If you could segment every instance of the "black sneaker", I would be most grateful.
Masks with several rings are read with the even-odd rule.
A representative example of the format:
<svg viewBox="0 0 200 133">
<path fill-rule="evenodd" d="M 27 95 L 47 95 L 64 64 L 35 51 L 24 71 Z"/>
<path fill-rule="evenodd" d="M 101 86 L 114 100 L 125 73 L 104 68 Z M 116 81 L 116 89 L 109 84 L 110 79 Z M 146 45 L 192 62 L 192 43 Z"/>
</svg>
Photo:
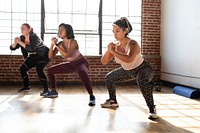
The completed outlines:
<svg viewBox="0 0 200 133">
<path fill-rule="evenodd" d="M 58 96 L 58 92 L 56 91 L 51 91 L 50 93 L 49 91 L 45 97 L 50 98 L 57 98 Z"/>
<path fill-rule="evenodd" d="M 40 92 L 40 96 L 46 96 L 49 92 L 49 90 L 48 89 L 44 89 L 44 90 Z"/>
<path fill-rule="evenodd" d="M 29 87 L 24 87 L 20 89 L 18 89 L 18 92 L 28 92 L 32 89 Z"/>
<path fill-rule="evenodd" d="M 95 96 L 94 95 L 90 95 L 90 97 L 89 104 L 87 105 L 91 106 L 95 106 Z"/>
</svg>

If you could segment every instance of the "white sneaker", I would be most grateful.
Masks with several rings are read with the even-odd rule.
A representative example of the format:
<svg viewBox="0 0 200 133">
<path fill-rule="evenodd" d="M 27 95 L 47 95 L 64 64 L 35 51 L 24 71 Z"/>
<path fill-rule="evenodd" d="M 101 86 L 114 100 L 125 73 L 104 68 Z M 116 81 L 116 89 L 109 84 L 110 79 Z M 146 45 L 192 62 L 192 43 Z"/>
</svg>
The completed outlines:
<svg viewBox="0 0 200 133">
<path fill-rule="evenodd" d="M 157 116 L 157 112 L 155 106 L 151 108 L 150 107 L 149 115 L 148 113 L 149 117 L 147 118 L 151 119 L 155 119 L 159 116 Z"/>
<path fill-rule="evenodd" d="M 119 105 L 116 101 L 108 99 L 107 101 L 106 99 L 106 102 L 102 104 L 101 105 L 102 108 L 106 108 L 119 107 Z"/>
</svg>

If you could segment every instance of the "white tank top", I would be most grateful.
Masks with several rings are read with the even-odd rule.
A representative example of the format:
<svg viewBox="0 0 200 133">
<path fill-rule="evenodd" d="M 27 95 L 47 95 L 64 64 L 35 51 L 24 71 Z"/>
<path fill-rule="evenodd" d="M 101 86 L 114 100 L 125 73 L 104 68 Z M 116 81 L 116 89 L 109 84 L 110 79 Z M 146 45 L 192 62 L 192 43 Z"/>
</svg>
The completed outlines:
<svg viewBox="0 0 200 133">
<path fill-rule="evenodd" d="M 144 59 L 140 53 L 138 53 L 132 62 L 128 63 L 125 62 L 116 57 L 115 58 L 116 63 L 121 64 L 122 68 L 125 70 L 131 70 L 137 67 L 142 63 Z M 130 50 L 129 44 L 131 40 L 132 39 L 130 39 L 127 44 L 125 49 L 125 53 L 128 53 Z"/>
</svg>

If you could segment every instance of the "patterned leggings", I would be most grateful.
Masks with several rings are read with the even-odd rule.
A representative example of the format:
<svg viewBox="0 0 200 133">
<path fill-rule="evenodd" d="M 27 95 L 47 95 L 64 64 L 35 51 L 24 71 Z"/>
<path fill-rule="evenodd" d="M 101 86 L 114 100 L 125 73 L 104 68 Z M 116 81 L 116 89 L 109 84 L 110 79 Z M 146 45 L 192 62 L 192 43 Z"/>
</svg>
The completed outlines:
<svg viewBox="0 0 200 133">
<path fill-rule="evenodd" d="M 110 72 L 106 75 L 106 82 L 105 80 L 109 93 L 110 99 L 116 101 L 116 88 L 115 84 L 117 83 L 126 81 L 131 79 L 132 80 L 136 79 L 139 86 L 141 90 L 143 96 L 145 100 L 148 107 L 150 107 L 154 106 L 153 93 L 152 95 L 153 86 L 151 82 L 153 75 L 153 70 L 149 63 L 147 61 L 143 61 L 143 63 L 139 66 L 136 68 L 132 70 L 125 70 L 121 67 L 114 70 Z"/>
</svg>

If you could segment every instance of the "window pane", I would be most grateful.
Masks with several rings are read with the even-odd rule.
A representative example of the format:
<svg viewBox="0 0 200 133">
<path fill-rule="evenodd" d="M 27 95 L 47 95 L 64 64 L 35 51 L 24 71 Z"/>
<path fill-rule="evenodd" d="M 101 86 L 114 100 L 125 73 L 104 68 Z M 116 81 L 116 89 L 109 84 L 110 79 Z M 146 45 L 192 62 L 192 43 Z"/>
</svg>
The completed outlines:
<svg viewBox="0 0 200 133">
<path fill-rule="evenodd" d="M 40 14 L 41 6 L 40 7 L 41 1 L 42 0 L 27 0 L 27 12 L 29 13 Z"/>
<path fill-rule="evenodd" d="M 98 9 L 99 9 L 99 2 L 101 1 L 97 0 L 87 0 L 87 10 L 86 10 L 88 14 L 96 14 Z"/>
<path fill-rule="evenodd" d="M 86 4 L 87 6 L 86 0 L 73 0 L 73 2 L 72 7 L 73 7 L 72 11 L 76 13 L 85 13 L 86 11 Z"/>
<path fill-rule="evenodd" d="M 57 0 L 53 0 L 49 1 L 50 0 L 44 0 L 45 4 L 45 11 L 47 14 L 50 13 L 57 13 L 58 9 L 57 8 Z M 66 6 L 65 7 L 66 9 Z"/>
<path fill-rule="evenodd" d="M 45 24 L 46 32 L 57 32 L 58 27 L 58 23 L 57 20 L 58 22 L 57 17 L 58 17 L 57 14 L 46 14 L 45 20 Z"/>
<path fill-rule="evenodd" d="M 141 10 L 142 6 L 142 0 L 129 0 L 129 11 L 130 9 L 129 14 L 131 16 L 141 16 L 141 12 L 142 8 Z"/>
<path fill-rule="evenodd" d="M 72 25 L 75 31 L 80 32 L 84 30 L 85 30 L 85 15 L 80 15 L 76 14 L 73 16 Z"/>
<path fill-rule="evenodd" d="M 57 28 L 60 23 L 66 23 L 71 24 L 72 22 L 72 14 L 59 14 L 59 24 L 58 23 Z"/>
<path fill-rule="evenodd" d="M 115 8 L 116 10 L 115 5 L 115 0 L 104 0 L 103 3 L 103 15 L 107 16 L 111 15 L 111 16 L 116 14 L 116 12 Z"/>
<path fill-rule="evenodd" d="M 122 17 L 123 16 L 127 16 L 129 12 L 129 8 L 128 4 L 129 0 L 116 0 L 116 11 L 116 15 Z M 118 9 L 124 9 L 122 10 L 117 10 Z"/>
<path fill-rule="evenodd" d="M 72 5 L 71 7 L 73 0 L 61 0 L 57 1 L 59 2 L 58 6 L 59 4 L 59 13 L 71 13 L 72 11 Z M 78 7 L 79 7 L 79 6 L 78 5 Z"/>
<path fill-rule="evenodd" d="M 11 10 L 11 0 L 1 0 L 0 12 L 12 11 Z"/>
<path fill-rule="evenodd" d="M 87 15 L 85 19 L 87 20 L 85 20 L 86 22 L 86 26 L 85 24 L 86 27 L 85 28 L 89 33 L 89 31 L 92 32 L 97 33 L 98 31 L 98 19 L 97 15 Z"/>
</svg>

